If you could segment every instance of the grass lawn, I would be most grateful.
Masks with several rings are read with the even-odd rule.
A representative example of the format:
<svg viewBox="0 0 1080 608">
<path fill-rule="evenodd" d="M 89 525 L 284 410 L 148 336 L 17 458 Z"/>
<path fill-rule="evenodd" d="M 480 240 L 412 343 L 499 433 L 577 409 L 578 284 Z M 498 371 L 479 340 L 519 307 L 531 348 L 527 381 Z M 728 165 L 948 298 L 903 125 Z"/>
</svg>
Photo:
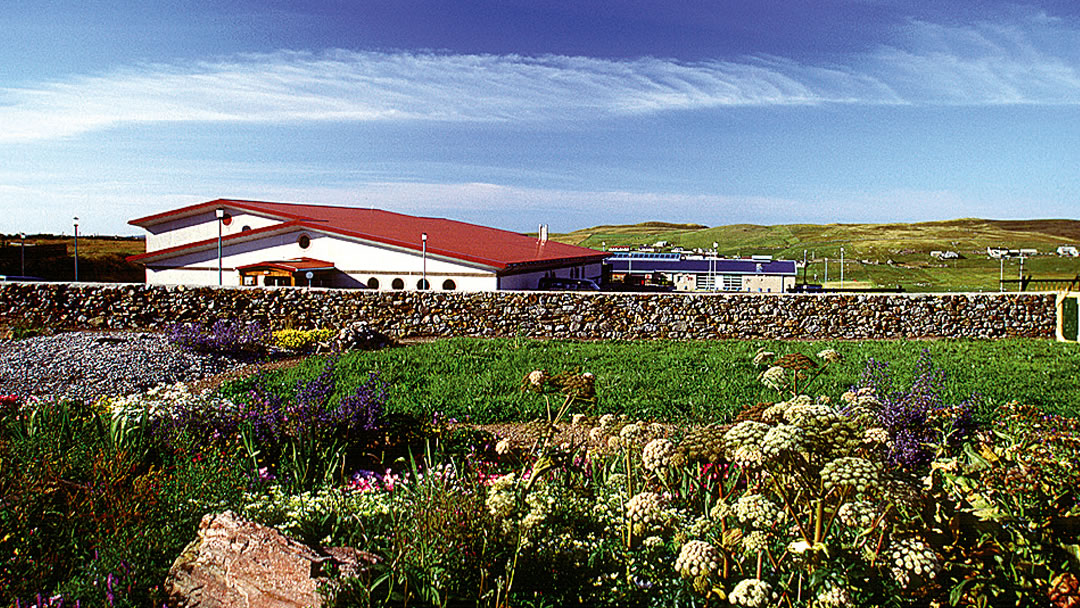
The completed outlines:
<svg viewBox="0 0 1080 608">
<path fill-rule="evenodd" d="M 338 362 L 337 395 L 347 394 L 375 370 L 389 386 L 392 409 L 425 417 L 435 413 L 479 423 L 530 420 L 543 415 L 543 399 L 519 390 L 523 376 L 535 368 L 555 372 L 577 368 L 595 374 L 598 398 L 594 413 L 624 413 L 631 417 L 693 423 L 725 421 L 742 405 L 779 400 L 777 394 L 761 385 L 751 359 L 760 347 L 782 354 L 799 352 L 812 356 L 826 348 L 836 348 L 846 359 L 823 375 L 808 392 L 836 397 L 859 381 L 869 359 L 888 363 L 898 386 L 906 389 L 920 354 L 926 349 L 935 366 L 947 372 L 943 397 L 952 404 L 978 392 L 990 406 L 1014 401 L 1034 405 L 1049 412 L 1076 416 L 1080 411 L 1080 392 L 1076 391 L 1076 370 L 1080 369 L 1080 346 L 1043 340 L 949 341 L 778 342 L 774 341 L 652 342 L 585 342 L 457 338 L 369 352 L 348 353 Z M 326 359 L 314 356 L 294 368 L 272 373 L 268 380 L 289 390 L 301 379 L 308 380 L 320 372 Z M 226 392 L 246 391 L 251 379 L 224 387 Z"/>
</svg>

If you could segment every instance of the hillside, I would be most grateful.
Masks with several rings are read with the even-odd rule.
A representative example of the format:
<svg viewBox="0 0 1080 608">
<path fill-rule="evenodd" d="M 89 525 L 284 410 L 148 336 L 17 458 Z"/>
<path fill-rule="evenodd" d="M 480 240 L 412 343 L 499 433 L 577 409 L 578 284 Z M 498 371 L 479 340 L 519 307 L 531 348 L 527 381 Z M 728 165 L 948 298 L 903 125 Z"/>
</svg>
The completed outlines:
<svg viewBox="0 0 1080 608">
<path fill-rule="evenodd" d="M 74 242 L 71 236 L 43 235 L 27 235 L 24 250 L 20 238 L 16 235 L 0 235 L 0 275 L 25 275 L 53 281 L 71 281 L 74 275 Z M 145 251 L 144 239 L 140 237 L 96 236 L 80 236 L 78 244 L 79 250 L 79 280 L 89 282 L 143 282 L 145 274 L 143 265 L 128 262 L 125 257 Z"/>
<path fill-rule="evenodd" d="M 599 226 L 551 236 L 553 240 L 595 248 L 623 245 L 643 245 L 664 241 L 687 248 L 710 248 L 716 241 L 720 255 L 732 257 L 765 254 L 787 259 L 808 260 L 807 281 L 825 282 L 825 258 L 829 258 L 829 284 L 838 283 L 840 248 L 844 249 L 845 287 L 850 281 L 872 287 L 890 287 L 898 285 L 910 291 L 996 291 L 1000 272 L 1009 280 L 1019 277 L 1019 261 L 1007 260 L 1002 264 L 985 256 L 987 246 L 1037 249 L 1041 255 L 1025 261 L 1024 272 L 1035 278 L 1072 277 L 1080 273 L 1080 259 L 1052 256 L 1058 246 L 1066 244 L 1080 245 L 1080 221 L 1061 219 L 1033 220 L 989 220 L 966 218 L 954 220 L 903 224 L 802 224 L 767 226 L 747 224 L 710 227 L 652 222 L 628 226 Z M 945 262 L 929 257 L 933 250 L 955 251 L 967 258 Z"/>
</svg>

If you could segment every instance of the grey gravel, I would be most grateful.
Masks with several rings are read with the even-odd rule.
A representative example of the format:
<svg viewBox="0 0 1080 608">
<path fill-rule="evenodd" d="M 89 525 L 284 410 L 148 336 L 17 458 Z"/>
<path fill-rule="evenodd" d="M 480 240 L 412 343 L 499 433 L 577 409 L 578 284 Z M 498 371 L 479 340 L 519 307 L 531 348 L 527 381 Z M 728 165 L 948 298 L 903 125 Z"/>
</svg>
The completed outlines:
<svg viewBox="0 0 1080 608">
<path fill-rule="evenodd" d="M 190 352 L 172 345 L 163 334 L 126 332 L 68 332 L 49 336 L 41 336 L 19 340 L 0 340 L 0 394 L 70 397 L 91 400 L 103 396 L 116 396 L 142 392 L 164 383 L 189 382 L 237 369 L 247 363 L 231 357 Z"/>
</svg>

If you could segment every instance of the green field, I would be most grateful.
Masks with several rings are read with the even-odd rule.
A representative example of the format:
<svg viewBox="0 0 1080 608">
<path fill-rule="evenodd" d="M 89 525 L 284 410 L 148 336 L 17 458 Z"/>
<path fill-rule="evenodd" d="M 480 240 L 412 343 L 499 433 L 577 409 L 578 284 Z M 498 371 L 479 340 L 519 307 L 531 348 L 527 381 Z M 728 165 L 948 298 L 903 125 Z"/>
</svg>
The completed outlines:
<svg viewBox="0 0 1080 608">
<path fill-rule="evenodd" d="M 1001 273 L 1008 279 L 1019 279 L 1019 261 L 1007 260 L 1002 264 L 986 257 L 987 246 L 1037 249 L 1041 255 L 1025 260 L 1024 273 L 1036 279 L 1071 278 L 1080 273 L 1080 258 L 1062 258 L 1053 254 L 1058 246 L 1080 243 L 1080 221 L 1068 220 L 1004 221 L 973 219 L 905 224 L 760 225 L 734 225 L 714 227 L 653 222 L 629 226 L 600 226 L 552 236 L 557 241 L 597 248 L 625 245 L 647 245 L 661 241 L 688 248 L 711 248 L 716 241 L 720 255 L 731 257 L 763 254 L 782 259 L 808 260 L 806 279 L 810 282 L 826 283 L 825 257 L 829 259 L 827 285 L 839 287 L 840 248 L 844 249 L 844 287 L 893 287 L 899 284 L 905 291 L 998 291 Z M 965 259 L 942 261 L 930 257 L 929 253 L 935 250 L 959 252 Z"/>
<path fill-rule="evenodd" d="M 52 281 L 71 281 L 74 277 L 75 245 L 73 237 L 50 235 L 27 235 L 25 242 L 16 235 L 0 235 L 0 275 L 26 275 Z M 140 264 L 128 262 L 126 257 L 145 252 L 145 242 L 142 237 L 80 236 L 78 242 L 79 268 L 79 280 L 85 282 L 144 282 L 145 268 Z M 63 253 L 54 254 L 52 250 L 56 246 L 62 247 Z M 49 249 L 46 255 L 37 252 Z M 45 246 L 38 250 L 34 250 L 39 246 Z"/>
<path fill-rule="evenodd" d="M 594 413 L 623 413 L 636 418 L 695 423 L 726 421 L 742 406 L 780 399 L 756 380 L 757 370 L 750 360 L 761 346 L 780 354 L 799 352 L 812 356 L 824 348 L 836 348 L 846 359 L 823 375 L 809 393 L 836 397 L 859 381 L 868 359 L 889 363 L 898 382 L 906 387 L 922 350 L 929 352 L 935 365 L 948 373 L 943 398 L 952 404 L 979 392 L 990 406 L 1016 400 L 1055 413 L 1080 414 L 1080 393 L 1075 390 L 1075 370 L 1080 368 L 1080 346 L 1043 340 L 959 341 L 770 342 L 760 341 L 666 342 L 578 342 L 513 339 L 470 339 L 460 338 L 367 352 L 350 352 L 338 364 L 337 395 L 346 394 L 375 370 L 388 385 L 393 410 L 428 417 L 435 413 L 479 423 L 532 420 L 544 414 L 543 398 L 519 390 L 524 375 L 537 368 L 554 372 L 577 368 L 595 374 L 598 398 Z M 312 378 L 322 369 L 324 358 L 314 356 L 295 368 L 272 374 L 272 382 L 290 390 L 299 380 Z M 227 387 L 227 392 L 246 392 L 250 380 Z"/>
</svg>

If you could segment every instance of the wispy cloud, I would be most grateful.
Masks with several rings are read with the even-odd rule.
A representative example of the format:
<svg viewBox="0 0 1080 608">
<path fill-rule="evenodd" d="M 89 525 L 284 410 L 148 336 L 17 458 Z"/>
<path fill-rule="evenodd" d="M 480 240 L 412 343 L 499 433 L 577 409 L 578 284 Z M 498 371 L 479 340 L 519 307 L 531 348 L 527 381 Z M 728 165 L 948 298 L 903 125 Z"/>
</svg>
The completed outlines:
<svg viewBox="0 0 1080 608">
<path fill-rule="evenodd" d="M 471 121 L 538 121 L 591 119 L 668 110 L 720 106 L 798 104 L 843 101 L 852 96 L 884 98 L 878 86 L 851 75 L 836 73 L 831 77 L 842 81 L 834 93 L 801 81 L 798 66 L 763 61 L 686 63 L 650 58 L 626 61 L 560 56 L 538 57 L 357 52 L 339 50 L 320 54 L 283 52 L 186 67 L 153 65 L 97 76 L 84 76 L 31 88 L 0 90 L 0 142 L 67 136 L 123 123 L 182 121 L 375 121 L 400 120 Z"/>
<path fill-rule="evenodd" d="M 378 121 L 405 120 L 456 121 L 584 121 L 685 109 L 837 103 L 864 104 L 1080 104 L 1080 65 L 1069 49 L 1080 48 L 1080 30 L 1040 13 L 1011 22 L 949 26 L 913 21 L 901 35 L 901 43 L 854 55 L 830 65 L 812 65 L 780 57 L 754 56 L 737 60 L 688 62 L 651 58 L 620 60 L 557 56 L 537 57 L 335 50 L 319 53 L 290 52 L 243 56 L 188 65 L 145 65 L 98 75 L 85 75 L 28 87 L 0 89 L 0 142 L 16 142 L 70 136 L 126 123 L 193 122 Z"/>
</svg>

